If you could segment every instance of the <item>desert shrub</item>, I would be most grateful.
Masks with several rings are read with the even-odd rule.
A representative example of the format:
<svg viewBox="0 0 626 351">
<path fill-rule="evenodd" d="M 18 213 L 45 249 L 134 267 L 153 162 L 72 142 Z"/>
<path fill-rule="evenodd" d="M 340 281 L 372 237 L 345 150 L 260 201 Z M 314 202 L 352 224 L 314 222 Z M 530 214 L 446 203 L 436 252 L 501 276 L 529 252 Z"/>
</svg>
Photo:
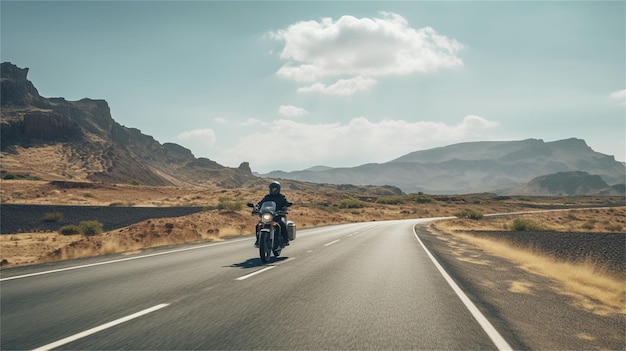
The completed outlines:
<svg viewBox="0 0 626 351">
<path fill-rule="evenodd" d="M 483 218 L 483 214 L 480 213 L 472 210 L 464 210 L 454 215 L 459 218 L 466 218 L 475 220 L 479 220 Z"/>
<path fill-rule="evenodd" d="M 229 198 L 225 197 L 220 197 L 218 200 L 217 210 L 232 211 L 238 211 L 242 209 L 243 208 L 243 204 L 241 202 L 235 201 Z"/>
<path fill-rule="evenodd" d="M 338 207 L 343 209 L 346 208 L 362 208 L 364 207 L 361 201 L 357 199 L 353 198 L 343 199 L 339 204 Z"/>
<path fill-rule="evenodd" d="M 102 232 L 103 230 L 103 224 L 97 221 L 93 220 L 91 221 L 81 221 L 79 224 L 80 230 L 83 235 L 89 236 L 98 234 Z"/>
<path fill-rule="evenodd" d="M 519 218 L 515 218 L 512 223 L 511 228 L 514 231 L 541 231 L 544 229 L 538 224 L 530 219 Z"/>
<path fill-rule="evenodd" d="M 434 201 L 431 197 L 420 192 L 421 193 L 414 194 L 410 194 L 410 195 L 413 200 L 414 201 L 418 203 L 430 203 Z"/>
<path fill-rule="evenodd" d="M 13 180 L 17 179 L 30 180 L 41 180 L 41 177 L 28 175 L 24 175 L 7 173 L 3 178 L 5 180 Z"/>
<path fill-rule="evenodd" d="M 125 182 L 128 184 L 133 185 L 138 185 L 141 184 L 137 181 L 133 179 L 129 179 Z"/>
<path fill-rule="evenodd" d="M 404 204 L 405 202 L 405 200 L 403 198 L 399 197 L 380 197 L 376 202 L 376 203 L 383 204 L 389 204 L 393 205 L 400 204 Z"/>
<path fill-rule="evenodd" d="M 79 234 L 81 233 L 81 229 L 79 226 L 75 225 L 67 225 L 65 226 L 64 226 L 59 229 L 59 233 L 63 235 L 72 235 Z"/>
<path fill-rule="evenodd" d="M 49 222 L 57 222 L 62 220 L 63 218 L 63 214 L 60 212 L 48 212 L 44 214 L 43 219 L 44 221 Z"/>
<path fill-rule="evenodd" d="M 588 220 L 581 226 L 583 229 L 590 230 L 594 229 L 597 222 L 597 220 Z"/>
</svg>

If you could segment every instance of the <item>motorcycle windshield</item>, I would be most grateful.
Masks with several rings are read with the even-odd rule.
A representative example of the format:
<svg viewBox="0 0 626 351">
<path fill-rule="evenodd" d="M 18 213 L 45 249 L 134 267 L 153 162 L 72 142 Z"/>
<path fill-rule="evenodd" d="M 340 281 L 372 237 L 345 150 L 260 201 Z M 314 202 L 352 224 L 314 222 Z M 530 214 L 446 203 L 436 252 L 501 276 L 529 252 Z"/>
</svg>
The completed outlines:
<svg viewBox="0 0 626 351">
<path fill-rule="evenodd" d="M 262 213 L 270 212 L 274 213 L 276 210 L 276 203 L 273 201 L 267 201 L 262 203 L 260 211 Z"/>
</svg>

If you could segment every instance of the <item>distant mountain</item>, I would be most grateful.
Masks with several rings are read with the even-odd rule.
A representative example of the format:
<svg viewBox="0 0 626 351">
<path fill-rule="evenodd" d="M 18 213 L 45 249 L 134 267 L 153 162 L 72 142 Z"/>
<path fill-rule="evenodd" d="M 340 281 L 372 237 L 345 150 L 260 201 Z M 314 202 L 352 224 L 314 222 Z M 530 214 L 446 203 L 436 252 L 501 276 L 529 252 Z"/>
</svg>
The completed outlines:
<svg viewBox="0 0 626 351">
<path fill-rule="evenodd" d="M 394 160 L 380 164 L 367 164 L 350 168 L 336 168 L 288 172 L 274 171 L 264 176 L 300 180 L 319 183 L 342 184 L 346 183 L 355 184 L 392 185 L 400 187 L 404 192 L 449 193 L 493 192 L 508 193 L 510 189 L 530 181 L 537 177 L 562 172 L 574 172 L 579 171 L 598 176 L 605 182 L 612 185 L 626 183 L 626 167 L 611 156 L 595 152 L 581 139 L 573 138 L 551 142 L 535 139 L 513 141 L 471 142 L 409 153 Z"/>
<path fill-rule="evenodd" d="M 577 171 L 573 172 L 560 172 L 535 178 L 526 184 L 513 188 L 507 192 L 518 195 L 540 195 L 565 196 L 588 195 L 590 194 L 619 196 L 624 194 L 624 184 L 609 186 L 599 175 L 590 175 L 588 172 Z"/>
<path fill-rule="evenodd" d="M 27 78 L 28 68 L 21 68 L 6 62 L 1 64 L 1 127 L 2 175 L 10 172 L 23 173 L 51 180 L 61 179 L 84 180 L 115 183 L 132 182 L 147 185 L 191 185 L 216 184 L 225 187 L 232 187 L 259 182 L 252 174 L 248 164 L 244 163 L 238 168 L 228 168 L 206 158 L 196 158 L 188 149 L 173 143 L 159 143 L 153 137 L 143 134 L 139 129 L 122 126 L 113 120 L 107 102 L 103 100 L 84 99 L 77 101 L 67 101 L 62 98 L 43 98 Z"/>
</svg>

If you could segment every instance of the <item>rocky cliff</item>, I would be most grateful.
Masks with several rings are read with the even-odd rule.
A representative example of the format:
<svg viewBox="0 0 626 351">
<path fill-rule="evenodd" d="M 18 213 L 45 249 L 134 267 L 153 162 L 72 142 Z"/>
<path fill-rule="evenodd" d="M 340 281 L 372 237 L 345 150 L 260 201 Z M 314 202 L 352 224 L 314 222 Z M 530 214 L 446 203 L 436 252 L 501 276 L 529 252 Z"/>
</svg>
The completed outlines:
<svg viewBox="0 0 626 351">
<path fill-rule="evenodd" d="M 29 68 L 20 68 L 10 62 L 1 63 L 1 133 L 2 173 L 20 173 L 47 179 L 68 179 L 118 183 L 123 182 L 134 182 L 147 185 L 189 185 L 218 184 L 225 187 L 241 186 L 247 183 L 257 183 L 258 179 L 251 173 L 249 167 L 227 168 L 207 159 L 194 157 L 190 150 L 173 143 L 162 144 L 137 129 L 122 126 L 112 118 L 108 104 L 103 100 L 84 99 L 77 101 L 67 101 L 62 98 L 47 98 L 40 96 L 33 84 L 27 78 Z"/>
</svg>

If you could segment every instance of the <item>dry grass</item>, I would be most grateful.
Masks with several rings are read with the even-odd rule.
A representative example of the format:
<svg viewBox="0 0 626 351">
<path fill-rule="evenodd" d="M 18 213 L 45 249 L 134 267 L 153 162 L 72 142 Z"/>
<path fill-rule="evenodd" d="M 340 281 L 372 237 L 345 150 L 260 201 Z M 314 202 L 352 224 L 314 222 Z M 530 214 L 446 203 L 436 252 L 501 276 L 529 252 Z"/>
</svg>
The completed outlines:
<svg viewBox="0 0 626 351">
<path fill-rule="evenodd" d="M 626 234 L 626 207 L 612 207 L 610 208 L 602 208 L 540 211 L 536 211 L 529 213 L 512 215 L 484 217 L 480 220 L 458 219 L 448 220 L 437 224 L 438 228 L 445 231 L 474 230 L 511 230 L 514 219 L 526 219 L 536 224 L 546 231 L 575 232 L 621 232 Z"/>
<path fill-rule="evenodd" d="M 599 315 L 618 314 L 626 314 L 626 281 L 624 275 L 620 277 L 612 274 L 591 260 L 580 262 L 566 262 L 548 256 L 531 248 L 520 248 L 503 240 L 479 237 L 468 233 L 472 230 L 502 230 L 510 228 L 514 218 L 524 218 L 540 224 L 547 230 L 586 232 L 592 229 L 598 232 L 622 232 L 626 235 L 624 228 L 626 216 L 626 207 L 617 208 L 558 211 L 492 218 L 481 220 L 456 219 L 436 222 L 432 224 L 438 231 L 458 237 L 494 256 L 504 258 L 532 273 L 547 277 L 560 283 L 555 288 L 558 293 L 571 297 L 577 306 Z M 511 291 L 530 293 L 532 288 L 520 281 L 510 287 Z M 596 223 L 592 227 L 589 223 Z"/>
<path fill-rule="evenodd" d="M 529 249 L 525 250 L 494 239 L 478 238 L 474 236 L 456 233 L 456 235 L 488 252 L 492 255 L 504 258 L 532 273 L 547 277 L 561 283 L 563 287 L 557 288 L 559 293 L 571 296 L 575 300 L 577 305 L 599 315 L 606 315 L 614 313 L 626 314 L 626 281 L 608 273 L 597 266 L 592 262 L 575 263 L 560 261 Z M 511 288 L 520 291 L 528 290 L 528 286 L 521 284 Z"/>
</svg>

